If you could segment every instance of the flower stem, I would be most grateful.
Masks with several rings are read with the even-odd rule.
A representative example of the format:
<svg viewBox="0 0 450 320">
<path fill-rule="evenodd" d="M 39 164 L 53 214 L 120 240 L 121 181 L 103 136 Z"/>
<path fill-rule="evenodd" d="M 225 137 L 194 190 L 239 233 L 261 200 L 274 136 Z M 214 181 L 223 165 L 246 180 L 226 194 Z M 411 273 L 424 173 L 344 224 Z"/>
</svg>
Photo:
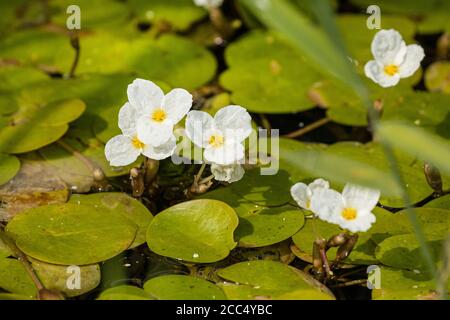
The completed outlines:
<svg viewBox="0 0 450 320">
<path fill-rule="evenodd" d="M 194 178 L 194 184 L 198 184 L 200 180 L 204 170 L 205 170 L 206 166 L 206 164 L 204 161 L 201 166 L 198 172 Z"/>
<path fill-rule="evenodd" d="M 214 179 L 214 175 L 211 175 L 199 181 L 199 184 L 203 184 L 207 183 L 213 179 Z"/>
<path fill-rule="evenodd" d="M 69 74 L 69 78 L 73 78 L 75 74 L 75 71 L 77 67 L 79 61 L 80 51 L 79 39 L 78 34 L 77 32 L 73 32 L 72 34 L 71 32 L 70 39 L 71 45 L 74 49 L 75 51 L 75 55 Z"/>
<path fill-rule="evenodd" d="M 316 129 L 326 124 L 332 120 L 327 117 L 320 119 L 302 128 L 287 134 L 283 137 L 290 138 L 295 138 L 299 137 Z"/>
</svg>

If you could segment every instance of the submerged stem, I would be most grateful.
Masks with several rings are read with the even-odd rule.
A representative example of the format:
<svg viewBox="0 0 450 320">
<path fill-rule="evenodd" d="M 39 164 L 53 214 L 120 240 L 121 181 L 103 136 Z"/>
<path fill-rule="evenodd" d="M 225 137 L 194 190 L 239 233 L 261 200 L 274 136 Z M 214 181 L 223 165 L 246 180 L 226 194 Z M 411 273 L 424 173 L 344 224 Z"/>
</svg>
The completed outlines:
<svg viewBox="0 0 450 320">
<path fill-rule="evenodd" d="M 332 120 L 327 117 L 320 119 L 302 128 L 287 134 L 283 137 L 290 138 L 295 138 L 299 137 L 316 129 L 326 124 Z"/>
</svg>

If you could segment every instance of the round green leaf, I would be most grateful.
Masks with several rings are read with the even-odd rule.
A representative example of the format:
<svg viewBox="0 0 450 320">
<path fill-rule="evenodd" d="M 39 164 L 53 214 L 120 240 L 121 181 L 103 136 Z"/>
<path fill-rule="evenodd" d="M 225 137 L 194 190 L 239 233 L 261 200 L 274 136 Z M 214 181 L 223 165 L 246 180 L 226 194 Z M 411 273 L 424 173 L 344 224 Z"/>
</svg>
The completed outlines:
<svg viewBox="0 0 450 320">
<path fill-rule="evenodd" d="M 249 111 L 265 113 L 288 113 L 306 110 L 312 108 L 313 104 L 308 97 L 308 88 L 319 79 L 318 74 L 302 55 L 284 40 L 275 34 L 260 32 L 250 33 L 228 47 L 225 53 L 225 58 L 230 68 L 220 76 L 220 84 L 232 92 L 232 102 L 245 106 Z"/>
<path fill-rule="evenodd" d="M 219 276 L 228 281 L 219 285 L 223 290 L 229 299 L 247 300 L 250 299 L 293 299 L 297 300 L 302 299 L 308 300 L 323 299 L 334 299 L 333 294 L 324 286 L 302 271 L 278 262 L 260 260 L 237 263 L 218 271 Z"/>
<path fill-rule="evenodd" d="M 109 210 L 121 214 L 135 224 L 138 228 L 134 241 L 130 248 L 134 248 L 146 242 L 146 232 L 151 221 L 152 221 L 153 217 L 150 211 L 139 201 L 123 193 L 113 192 L 109 192 L 107 193 L 99 193 L 87 195 L 73 195 L 70 199 L 68 203 L 88 205 L 105 210 Z"/>
<path fill-rule="evenodd" d="M 178 204 L 167 209 L 155 216 L 150 225 L 147 231 L 147 242 L 150 249 L 156 253 L 161 255 L 198 263 L 216 262 L 228 256 L 230 250 L 234 248 L 236 244 L 233 239 L 233 233 L 238 225 L 238 218 L 234 210 L 224 202 L 215 200 L 199 199 Z"/>
<path fill-rule="evenodd" d="M 54 290 L 62 293 L 68 297 L 73 297 L 81 295 L 92 290 L 98 286 L 101 278 L 100 267 L 98 264 L 81 266 L 79 268 L 80 284 L 80 288 L 69 288 L 67 283 L 72 275 L 79 275 L 70 270 L 68 266 L 56 265 L 42 262 L 34 259 L 30 259 L 32 266 L 40 280 L 46 289 Z"/>
<path fill-rule="evenodd" d="M 0 258 L 0 288 L 12 293 L 22 295 L 31 298 L 36 296 L 37 290 L 30 277 L 23 266 L 22 263 L 15 259 L 9 258 Z"/>
<path fill-rule="evenodd" d="M 0 185 L 4 184 L 10 180 L 16 175 L 20 168 L 20 162 L 16 157 L 8 155 L 2 154 L 0 154 Z"/>
<path fill-rule="evenodd" d="M 450 210 L 450 194 L 448 194 L 443 196 L 442 196 L 431 201 L 424 205 L 424 207 L 434 208 L 438 208 Z"/>
<path fill-rule="evenodd" d="M 382 266 L 380 266 L 380 288 L 372 290 L 372 300 L 411 300 L 416 299 L 423 300 L 434 296 L 436 287 L 433 280 L 425 274 L 412 271 L 394 269 Z"/>
<path fill-rule="evenodd" d="M 12 234 L 18 247 L 28 255 L 36 259 L 49 263 L 69 265 L 78 265 L 91 264 L 111 258 L 130 247 L 136 236 L 137 226 L 121 214 L 110 210 L 106 211 L 102 208 L 86 204 L 67 203 L 60 205 L 50 205 L 33 208 L 22 214 L 16 216 L 7 226 L 7 231 Z"/>
<path fill-rule="evenodd" d="M 207 193 L 198 198 L 219 200 L 228 204 L 235 210 L 239 217 L 239 225 L 235 232 L 235 237 L 238 241 L 238 247 L 262 247 L 277 243 L 289 238 L 303 226 L 304 220 L 304 216 L 303 211 L 289 205 L 285 205 L 280 207 L 263 207 L 243 199 L 229 188 L 222 188 Z"/>
<path fill-rule="evenodd" d="M 415 234 L 403 234 L 390 237 L 379 243 L 376 249 L 376 258 L 382 263 L 387 266 L 419 272 L 427 272 L 427 265 L 421 253 L 420 245 L 416 238 Z M 431 254 L 436 260 L 437 262 L 442 261 L 443 243 L 442 238 L 428 241 L 428 248 L 430 248 Z M 434 236 L 430 238 L 436 238 Z"/>
<path fill-rule="evenodd" d="M 154 0 L 150 1 L 142 0 L 131 0 L 130 5 L 134 12 L 137 14 L 140 21 L 147 22 L 154 24 L 160 24 L 169 23 L 174 29 L 183 31 L 189 28 L 192 23 L 201 19 L 206 16 L 207 11 L 194 5 L 193 1 L 189 0 L 171 0 L 170 2 L 163 0 Z"/>
<path fill-rule="evenodd" d="M 106 290 L 101 293 L 97 300 L 152 300 L 148 293 L 142 289 L 137 287 L 126 285 L 123 285 L 111 288 Z"/>
<path fill-rule="evenodd" d="M 159 300 L 225 300 L 226 297 L 222 290 L 214 284 L 210 282 L 193 276 L 177 275 L 166 275 L 153 278 L 148 281 L 144 284 L 144 290 L 150 294 L 150 295 Z"/>
</svg>

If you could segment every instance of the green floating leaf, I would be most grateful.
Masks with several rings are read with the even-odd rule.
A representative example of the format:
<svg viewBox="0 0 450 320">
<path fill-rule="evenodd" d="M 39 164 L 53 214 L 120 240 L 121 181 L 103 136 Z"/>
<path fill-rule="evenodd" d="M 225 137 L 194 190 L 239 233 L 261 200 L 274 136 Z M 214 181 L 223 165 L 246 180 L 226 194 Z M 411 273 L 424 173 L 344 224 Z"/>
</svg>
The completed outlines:
<svg viewBox="0 0 450 320">
<path fill-rule="evenodd" d="M 0 237 L 0 258 L 5 258 L 11 255 L 12 253 L 8 246 L 4 243 L 2 239 Z"/>
<path fill-rule="evenodd" d="M 228 298 L 234 300 L 273 299 L 292 299 L 299 300 L 334 299 L 333 294 L 324 286 L 302 271 L 278 262 L 261 260 L 257 261 L 242 262 L 235 264 L 218 271 L 218 275 L 228 281 L 219 285 L 225 293 Z"/>
<path fill-rule="evenodd" d="M 385 215 L 380 218 L 370 231 L 372 235 L 372 239 L 377 243 L 379 243 L 385 239 L 396 235 L 413 234 L 414 230 L 412 227 L 406 210 L 402 210 L 394 214 Z M 450 231 L 449 210 L 434 208 L 414 208 L 415 212 L 423 231 L 427 238 L 437 237 L 438 238 L 444 238 Z"/>
<path fill-rule="evenodd" d="M 44 106 L 30 103 L 24 100 L 19 105 L 18 111 L 8 118 L 8 125 L 0 129 L 0 150 L 9 153 L 22 153 L 31 151 L 39 148 L 58 140 L 68 129 L 68 123 L 76 119 L 84 112 L 85 108 L 84 102 L 78 99 L 71 99 L 67 100 L 59 100 L 50 102 Z"/>
<path fill-rule="evenodd" d="M 234 210 L 225 203 L 217 200 L 199 199 L 178 204 L 167 209 L 155 216 L 150 225 L 147 231 L 147 243 L 150 249 L 156 253 L 165 256 L 192 262 L 202 263 L 215 262 L 227 257 L 229 253 L 236 245 L 233 239 L 233 233 L 238 225 L 238 218 Z"/>
<path fill-rule="evenodd" d="M 174 29 L 182 31 L 187 29 L 195 22 L 203 18 L 207 15 L 207 11 L 199 7 L 195 6 L 193 2 L 189 0 L 171 0 L 170 2 L 163 0 L 154 0 L 150 1 L 142 0 L 131 0 L 130 5 L 134 12 L 137 14 L 140 21 L 147 22 L 158 25 L 159 24 L 169 23 Z"/>
<path fill-rule="evenodd" d="M 439 61 L 434 63 L 429 66 L 425 73 L 425 84 L 428 90 L 441 92 L 446 94 L 450 94 L 450 62 L 443 61 Z"/>
<path fill-rule="evenodd" d="M 149 294 L 142 289 L 137 287 L 126 285 L 123 285 L 111 288 L 110 288 L 102 292 L 96 300 L 152 300 Z"/>
<path fill-rule="evenodd" d="M 100 283 L 101 277 L 100 268 L 99 264 L 79 266 L 79 271 L 72 269 L 68 266 L 57 265 L 45 263 L 34 259 L 30 259 L 32 266 L 40 280 L 46 289 L 54 290 L 62 293 L 68 297 L 73 297 L 81 295 L 90 291 L 97 287 Z M 80 281 L 80 287 L 69 287 L 67 283 L 71 283 L 71 276 L 79 277 Z"/>
<path fill-rule="evenodd" d="M 30 277 L 23 266 L 18 260 L 10 258 L 0 258 L 0 288 L 12 293 L 25 296 L 29 298 L 32 298 L 36 296 L 37 290 Z"/>
<path fill-rule="evenodd" d="M 313 104 L 308 96 L 308 87 L 319 79 L 319 75 L 310 65 L 301 54 L 297 53 L 284 39 L 273 33 L 264 33 L 259 31 L 250 33 L 228 47 L 225 54 L 227 62 L 230 68 L 221 75 L 220 80 L 221 84 L 232 92 L 232 101 L 245 106 L 249 111 L 267 113 L 288 113 L 306 110 L 312 108 Z M 292 83 L 297 84 L 293 88 Z"/>
<path fill-rule="evenodd" d="M 450 194 L 448 194 L 443 196 L 442 196 L 431 201 L 425 204 L 424 207 L 434 208 L 438 208 L 450 210 Z"/>
<path fill-rule="evenodd" d="M 415 234 L 404 234 L 390 237 L 384 240 L 380 243 L 378 245 L 375 253 L 378 260 L 383 264 L 392 267 L 419 272 L 427 272 L 428 268 L 426 263 L 421 253 L 420 245 L 416 238 Z M 428 241 L 428 248 L 430 248 L 431 254 L 437 263 L 442 262 L 443 242 L 443 238 Z"/>
<path fill-rule="evenodd" d="M 120 1 L 98 0 L 93 2 L 88 0 L 77 0 L 75 4 L 72 0 L 54 0 L 49 4 L 52 14 L 51 18 L 52 22 L 61 25 L 65 27 L 68 20 L 71 21 L 71 14 L 67 11 L 70 5 L 76 4 L 80 9 L 81 17 L 80 21 L 82 30 L 91 29 L 108 29 L 112 28 L 117 29 L 122 28 L 129 18 L 131 13 L 126 4 Z"/>
<path fill-rule="evenodd" d="M 35 68 L 19 66 L 2 66 L 0 69 L 0 91 L 10 91 L 14 90 L 19 89 L 34 82 L 39 81 L 48 80 L 50 77 L 43 72 Z M 8 106 L 2 104 L 1 113 L 12 113 L 10 112 L 5 112 L 4 108 Z"/>
<path fill-rule="evenodd" d="M 288 172 L 281 170 L 275 175 L 262 175 L 260 167 L 247 171 L 244 177 L 239 181 L 231 184 L 230 188 L 234 192 L 248 201 L 258 205 L 267 206 L 279 206 L 288 203 L 290 199 L 290 190 L 289 192 L 290 185 Z"/>
<path fill-rule="evenodd" d="M 149 225 L 153 218 L 152 214 L 141 202 L 123 193 L 113 192 L 109 192 L 107 193 L 99 193 L 87 195 L 73 195 L 70 199 L 68 203 L 87 205 L 94 207 L 119 213 L 134 223 L 138 228 L 134 241 L 130 248 L 134 248 L 146 242 L 146 232 Z"/>
<path fill-rule="evenodd" d="M 0 293 L 0 300 L 33 300 L 33 299 L 27 296 L 23 295 L 16 294 L 4 293 Z"/>
<path fill-rule="evenodd" d="M 225 300 L 226 296 L 222 290 L 214 284 L 210 282 L 197 277 L 181 275 L 166 275 L 153 278 L 148 281 L 144 284 L 144 290 L 153 297 L 159 300 Z"/>
<path fill-rule="evenodd" d="M 7 230 L 14 238 L 18 247 L 29 256 L 42 261 L 50 263 L 68 265 L 80 265 L 91 264 L 106 260 L 115 256 L 130 247 L 136 236 L 137 226 L 121 213 L 87 204 L 66 203 L 61 205 L 50 205 L 33 208 L 11 220 L 7 226 Z"/>
<path fill-rule="evenodd" d="M 16 157 L 8 155 L 2 154 L 0 154 L 0 185 L 4 184 L 10 180 L 16 175 L 20 168 L 20 162 Z"/>
<path fill-rule="evenodd" d="M 415 299 L 424 300 L 436 297 L 436 288 L 432 279 L 425 274 L 412 271 L 402 270 L 381 266 L 380 267 L 380 289 L 372 289 L 372 300 L 411 300 Z"/>
<path fill-rule="evenodd" d="M 289 205 L 285 205 L 280 207 L 266 207 L 257 205 L 242 198 L 228 188 L 221 188 L 205 194 L 199 198 L 220 200 L 225 202 L 235 210 L 239 217 L 239 225 L 235 232 L 235 237 L 238 241 L 238 247 L 262 247 L 277 243 L 287 239 L 300 229 L 304 223 L 304 216 L 303 211 L 295 207 Z"/>
<path fill-rule="evenodd" d="M 416 128 L 403 124 L 392 122 L 385 122 L 380 124 L 377 133 L 380 137 L 382 139 L 391 145 L 421 159 L 432 163 L 444 173 L 450 174 L 450 150 L 448 141 L 442 138 L 427 132 L 422 129 Z"/>
</svg>

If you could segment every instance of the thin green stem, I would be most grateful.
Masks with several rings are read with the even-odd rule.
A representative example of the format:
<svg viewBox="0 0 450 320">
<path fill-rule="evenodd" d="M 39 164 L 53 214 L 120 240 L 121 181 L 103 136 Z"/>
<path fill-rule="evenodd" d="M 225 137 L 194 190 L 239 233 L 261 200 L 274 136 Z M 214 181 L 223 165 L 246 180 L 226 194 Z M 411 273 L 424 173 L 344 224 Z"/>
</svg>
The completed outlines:
<svg viewBox="0 0 450 320">
<path fill-rule="evenodd" d="M 194 184 L 198 184 L 204 171 L 206 167 L 206 163 L 203 163 L 200 168 L 194 179 Z"/>
</svg>

